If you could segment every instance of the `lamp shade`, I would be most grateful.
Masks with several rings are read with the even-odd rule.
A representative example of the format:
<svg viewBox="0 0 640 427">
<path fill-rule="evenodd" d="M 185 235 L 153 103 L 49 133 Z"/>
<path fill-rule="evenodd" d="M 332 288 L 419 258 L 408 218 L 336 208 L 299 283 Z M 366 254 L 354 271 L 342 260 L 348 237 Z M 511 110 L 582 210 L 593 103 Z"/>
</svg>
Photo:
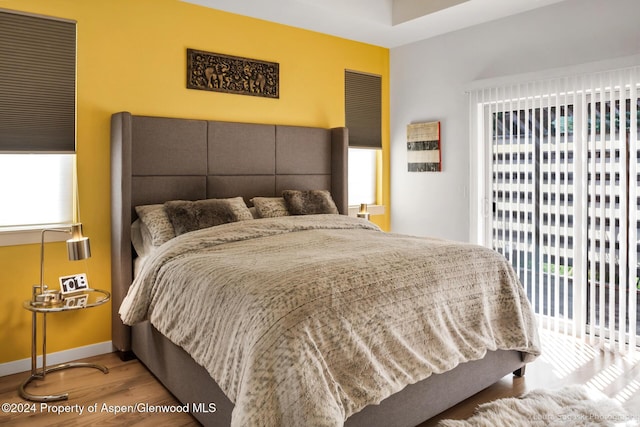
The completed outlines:
<svg viewBox="0 0 640 427">
<path fill-rule="evenodd" d="M 91 257 L 90 244 L 89 238 L 83 236 L 82 231 L 82 223 L 77 223 L 72 225 L 70 230 L 72 235 L 71 239 L 67 240 L 68 259 L 73 261 L 86 259 Z"/>
</svg>

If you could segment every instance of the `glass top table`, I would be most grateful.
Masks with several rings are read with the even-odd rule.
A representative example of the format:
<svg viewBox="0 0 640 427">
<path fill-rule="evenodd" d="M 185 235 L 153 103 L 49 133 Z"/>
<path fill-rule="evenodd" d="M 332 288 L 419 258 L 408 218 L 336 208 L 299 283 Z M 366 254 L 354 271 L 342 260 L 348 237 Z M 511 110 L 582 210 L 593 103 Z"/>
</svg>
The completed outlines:
<svg viewBox="0 0 640 427">
<path fill-rule="evenodd" d="M 107 367 L 98 364 L 79 362 L 63 363 L 47 368 L 46 361 L 46 314 L 97 307 L 110 301 L 111 295 L 108 291 L 97 289 L 86 289 L 81 291 L 62 295 L 56 292 L 50 292 L 55 298 L 55 302 L 36 302 L 29 300 L 23 302 L 23 308 L 32 312 L 31 375 L 19 386 L 19 393 L 25 399 L 40 402 L 56 401 L 68 399 L 68 393 L 45 395 L 36 395 L 26 391 L 27 384 L 36 379 L 43 380 L 48 373 L 70 368 L 78 368 L 83 367 L 99 369 L 105 374 L 109 372 Z M 37 332 L 38 326 L 37 315 L 42 315 L 42 367 L 37 367 Z"/>
</svg>

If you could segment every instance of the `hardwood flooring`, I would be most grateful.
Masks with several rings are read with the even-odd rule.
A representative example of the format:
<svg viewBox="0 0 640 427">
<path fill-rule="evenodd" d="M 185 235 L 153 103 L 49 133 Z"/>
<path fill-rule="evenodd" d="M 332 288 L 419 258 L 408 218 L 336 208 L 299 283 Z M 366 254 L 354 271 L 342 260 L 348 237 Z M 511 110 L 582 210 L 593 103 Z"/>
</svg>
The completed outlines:
<svg viewBox="0 0 640 427">
<path fill-rule="evenodd" d="M 0 425 L 59 426 L 83 426 L 88 425 L 111 426 L 198 426 L 197 422 L 189 413 L 164 414 L 136 411 L 115 413 L 117 407 L 141 404 L 143 409 L 148 406 L 165 405 L 180 406 L 174 397 L 136 360 L 123 362 L 114 354 L 107 354 L 82 360 L 106 365 L 111 371 L 106 375 L 97 370 L 84 368 L 72 369 L 49 374 L 45 381 L 33 381 L 29 386 L 29 391 L 40 394 L 69 391 L 69 400 L 44 404 L 27 402 L 20 398 L 17 392 L 18 387 L 28 374 L 24 373 L 7 376 L 0 378 Z M 640 420 L 640 360 L 632 361 L 607 351 L 601 351 L 568 337 L 542 331 L 543 355 L 534 362 L 528 365 L 525 377 L 517 378 L 510 375 L 433 419 L 423 423 L 420 427 L 435 426 L 441 418 L 465 418 L 471 415 L 478 404 L 505 397 L 517 396 L 536 388 L 557 388 L 570 384 L 587 384 L 620 401 L 625 408 Z M 72 412 L 59 414 L 52 411 L 64 407 Z"/>
<path fill-rule="evenodd" d="M 422 424 L 418 427 L 434 427 L 440 419 L 465 419 L 472 415 L 477 405 L 501 398 L 519 396 L 529 391 L 540 388 L 556 389 L 573 384 L 584 384 L 599 391 L 616 400 L 640 423 L 640 355 L 633 361 L 607 350 L 600 350 L 574 338 L 542 329 L 541 336 L 543 354 L 532 363 L 527 365 L 525 377 L 519 378 L 509 375 L 477 394 Z"/>
</svg>

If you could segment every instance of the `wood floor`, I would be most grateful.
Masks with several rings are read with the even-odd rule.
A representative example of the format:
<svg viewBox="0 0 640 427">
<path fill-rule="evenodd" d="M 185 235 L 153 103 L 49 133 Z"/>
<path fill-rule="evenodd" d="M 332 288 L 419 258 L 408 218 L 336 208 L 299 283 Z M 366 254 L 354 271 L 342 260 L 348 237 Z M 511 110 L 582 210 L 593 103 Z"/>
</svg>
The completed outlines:
<svg viewBox="0 0 640 427">
<path fill-rule="evenodd" d="M 472 415 L 477 405 L 501 398 L 519 396 L 529 391 L 541 388 L 556 389 L 573 384 L 584 384 L 620 402 L 625 409 L 640 423 L 640 354 L 634 361 L 609 351 L 602 351 L 583 342 L 564 335 L 542 330 L 541 337 L 543 354 L 526 368 L 526 376 L 519 378 L 510 375 L 484 390 L 434 418 L 420 425 L 420 427 L 428 427 L 435 426 L 439 420 L 448 418 L 457 419 L 465 419 Z"/>
<path fill-rule="evenodd" d="M 113 353 L 83 360 L 106 365 L 110 371 L 107 375 L 95 369 L 78 368 L 49 374 L 45 381 L 33 381 L 29 387 L 30 392 L 40 394 L 68 391 L 70 396 L 68 401 L 43 404 L 27 402 L 19 397 L 17 389 L 28 373 L 11 375 L 0 378 L 0 425 L 59 426 L 83 426 L 88 425 L 111 426 L 195 426 L 199 425 L 191 415 L 179 413 L 170 415 L 137 411 L 115 414 L 115 407 L 141 404 L 143 410 L 146 406 L 167 405 L 180 406 L 174 397 L 136 360 L 123 362 Z M 504 397 L 518 396 L 534 388 L 557 388 L 570 384 L 586 384 L 620 401 L 627 410 L 640 420 L 640 360 L 632 361 L 607 351 L 600 351 L 573 339 L 543 331 L 542 336 L 544 354 L 528 367 L 524 378 L 507 377 L 435 418 L 424 423 L 420 427 L 435 426 L 440 418 L 467 418 L 478 404 Z M 73 412 L 61 414 L 51 412 L 59 408 L 65 408 Z"/>
</svg>

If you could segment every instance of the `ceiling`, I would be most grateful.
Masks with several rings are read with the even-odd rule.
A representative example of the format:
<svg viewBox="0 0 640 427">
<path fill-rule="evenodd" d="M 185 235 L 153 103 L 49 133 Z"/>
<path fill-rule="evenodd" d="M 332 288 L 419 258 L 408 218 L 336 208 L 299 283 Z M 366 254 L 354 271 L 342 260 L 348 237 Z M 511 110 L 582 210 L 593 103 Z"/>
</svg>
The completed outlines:
<svg viewBox="0 0 640 427">
<path fill-rule="evenodd" d="M 181 0 L 186 2 L 229 12 L 314 31 L 384 47 L 391 48 L 527 11 L 565 0 Z"/>
</svg>

